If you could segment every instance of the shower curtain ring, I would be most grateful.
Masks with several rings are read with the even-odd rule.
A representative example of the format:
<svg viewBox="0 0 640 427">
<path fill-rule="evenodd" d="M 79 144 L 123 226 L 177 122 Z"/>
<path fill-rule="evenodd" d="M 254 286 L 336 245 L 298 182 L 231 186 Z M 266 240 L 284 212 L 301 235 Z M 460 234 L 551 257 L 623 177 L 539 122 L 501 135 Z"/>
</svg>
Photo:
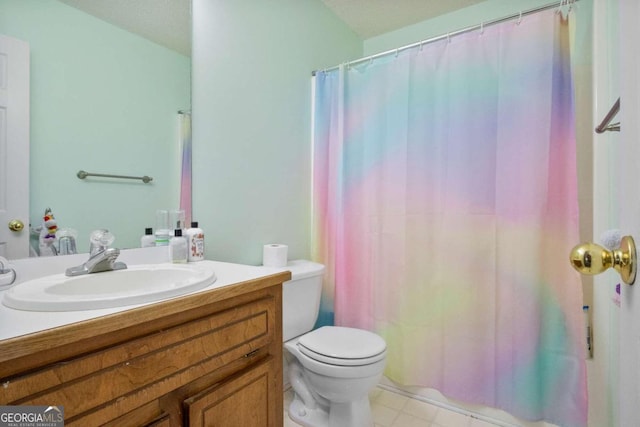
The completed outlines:
<svg viewBox="0 0 640 427">
<path fill-rule="evenodd" d="M 481 22 L 480 27 L 480 35 L 482 36 L 484 33 L 484 22 Z"/>
<path fill-rule="evenodd" d="M 451 41 L 450 33 L 447 33 L 447 43 L 450 43 Z"/>
<path fill-rule="evenodd" d="M 399 54 L 399 48 L 396 48 L 395 53 L 395 58 L 397 58 Z"/>
<path fill-rule="evenodd" d="M 518 20 L 517 21 L 517 25 L 520 25 L 522 21 L 522 17 L 523 15 L 522 11 L 520 11 Z"/>
<path fill-rule="evenodd" d="M 568 0 L 561 0 L 559 4 L 557 10 L 556 8 L 556 13 L 561 14 L 562 14 L 562 8 L 567 4 Z"/>
</svg>

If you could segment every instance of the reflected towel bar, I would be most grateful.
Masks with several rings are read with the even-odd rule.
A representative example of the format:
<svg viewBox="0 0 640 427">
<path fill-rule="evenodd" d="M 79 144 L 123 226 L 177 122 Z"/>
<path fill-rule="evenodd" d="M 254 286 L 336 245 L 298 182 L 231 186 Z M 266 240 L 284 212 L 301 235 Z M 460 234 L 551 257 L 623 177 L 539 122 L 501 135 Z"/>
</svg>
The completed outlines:
<svg viewBox="0 0 640 427">
<path fill-rule="evenodd" d="M 145 175 L 141 177 L 131 176 L 118 175 L 108 174 L 90 173 L 83 170 L 79 170 L 76 175 L 80 179 L 84 179 L 90 176 L 101 177 L 112 178 L 142 180 L 145 184 L 151 182 L 153 178 Z"/>
<path fill-rule="evenodd" d="M 595 132 L 600 134 L 606 131 L 620 131 L 620 122 L 610 124 L 610 123 L 620 110 L 620 98 L 618 98 L 599 126 L 595 127 Z"/>
</svg>

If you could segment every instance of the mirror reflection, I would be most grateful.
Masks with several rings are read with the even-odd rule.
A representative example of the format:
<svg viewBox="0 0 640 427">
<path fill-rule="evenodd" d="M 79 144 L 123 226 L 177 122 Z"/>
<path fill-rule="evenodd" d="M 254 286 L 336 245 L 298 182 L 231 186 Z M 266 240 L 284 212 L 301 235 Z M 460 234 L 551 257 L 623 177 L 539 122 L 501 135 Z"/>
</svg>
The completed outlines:
<svg viewBox="0 0 640 427">
<path fill-rule="evenodd" d="M 32 229 L 43 225 L 46 209 L 54 215 L 59 229 L 68 228 L 77 231 L 77 250 L 86 253 L 91 230 L 107 228 L 117 237 L 113 245 L 120 248 L 138 247 L 146 227 L 154 227 L 156 209 L 178 208 L 181 158 L 179 111 L 190 110 L 190 56 L 188 51 L 166 46 L 106 21 L 105 16 L 97 17 L 78 8 L 100 3 L 90 0 L 0 0 L 0 34 L 28 42 L 30 55 L 29 100 L 30 162 L 29 221 Z M 77 173 L 82 170 L 92 173 L 153 177 L 152 182 L 98 177 L 78 178 Z M 135 11 L 116 9 L 133 6 L 127 1 L 111 1 L 107 7 L 112 13 L 134 19 Z M 144 9 L 142 15 L 162 26 L 154 10 Z M 38 251 L 38 233 L 32 232 L 32 246 Z M 189 0 L 184 0 L 181 5 L 188 15 Z M 145 2 L 145 8 L 150 7 L 159 2 Z M 171 31 L 181 31 L 174 26 L 166 24 Z"/>
</svg>

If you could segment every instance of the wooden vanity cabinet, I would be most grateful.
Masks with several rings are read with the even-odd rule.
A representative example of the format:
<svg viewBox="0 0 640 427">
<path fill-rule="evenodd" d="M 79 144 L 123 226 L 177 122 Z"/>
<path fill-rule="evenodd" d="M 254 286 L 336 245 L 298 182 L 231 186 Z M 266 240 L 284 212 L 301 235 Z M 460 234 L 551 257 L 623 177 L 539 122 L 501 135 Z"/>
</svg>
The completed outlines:
<svg viewBox="0 0 640 427">
<path fill-rule="evenodd" d="M 290 279 L 290 272 L 284 272 L 127 311 L 0 342 L 0 405 L 60 405 L 64 407 L 66 426 L 143 426 L 166 427 L 173 426 L 262 427 L 281 426 L 283 421 L 282 391 L 282 282 Z"/>
<path fill-rule="evenodd" d="M 274 369 L 274 359 L 270 358 L 259 363 L 248 370 L 242 372 L 229 379 L 222 384 L 217 385 L 190 398 L 185 401 L 186 409 L 187 424 L 192 427 L 216 426 L 221 427 L 248 426 L 264 426 L 273 425 L 277 422 L 274 411 L 269 411 L 271 394 L 277 389 L 270 374 Z"/>
</svg>

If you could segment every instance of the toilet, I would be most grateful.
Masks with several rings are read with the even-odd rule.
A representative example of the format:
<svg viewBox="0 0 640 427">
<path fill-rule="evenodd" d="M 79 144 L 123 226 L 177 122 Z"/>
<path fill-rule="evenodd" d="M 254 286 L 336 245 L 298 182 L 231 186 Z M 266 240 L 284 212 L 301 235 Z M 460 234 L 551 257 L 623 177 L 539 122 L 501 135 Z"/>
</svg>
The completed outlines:
<svg viewBox="0 0 640 427">
<path fill-rule="evenodd" d="M 283 284 L 283 333 L 287 376 L 295 395 L 289 409 L 289 415 L 296 423 L 309 427 L 361 427 L 373 425 L 368 396 L 370 390 L 378 384 L 384 370 L 386 353 L 386 343 L 380 336 L 368 331 L 348 327 L 326 326 L 313 330 L 319 311 L 324 266 L 310 261 L 290 261 L 286 268 L 292 272 L 292 279 Z"/>
</svg>

